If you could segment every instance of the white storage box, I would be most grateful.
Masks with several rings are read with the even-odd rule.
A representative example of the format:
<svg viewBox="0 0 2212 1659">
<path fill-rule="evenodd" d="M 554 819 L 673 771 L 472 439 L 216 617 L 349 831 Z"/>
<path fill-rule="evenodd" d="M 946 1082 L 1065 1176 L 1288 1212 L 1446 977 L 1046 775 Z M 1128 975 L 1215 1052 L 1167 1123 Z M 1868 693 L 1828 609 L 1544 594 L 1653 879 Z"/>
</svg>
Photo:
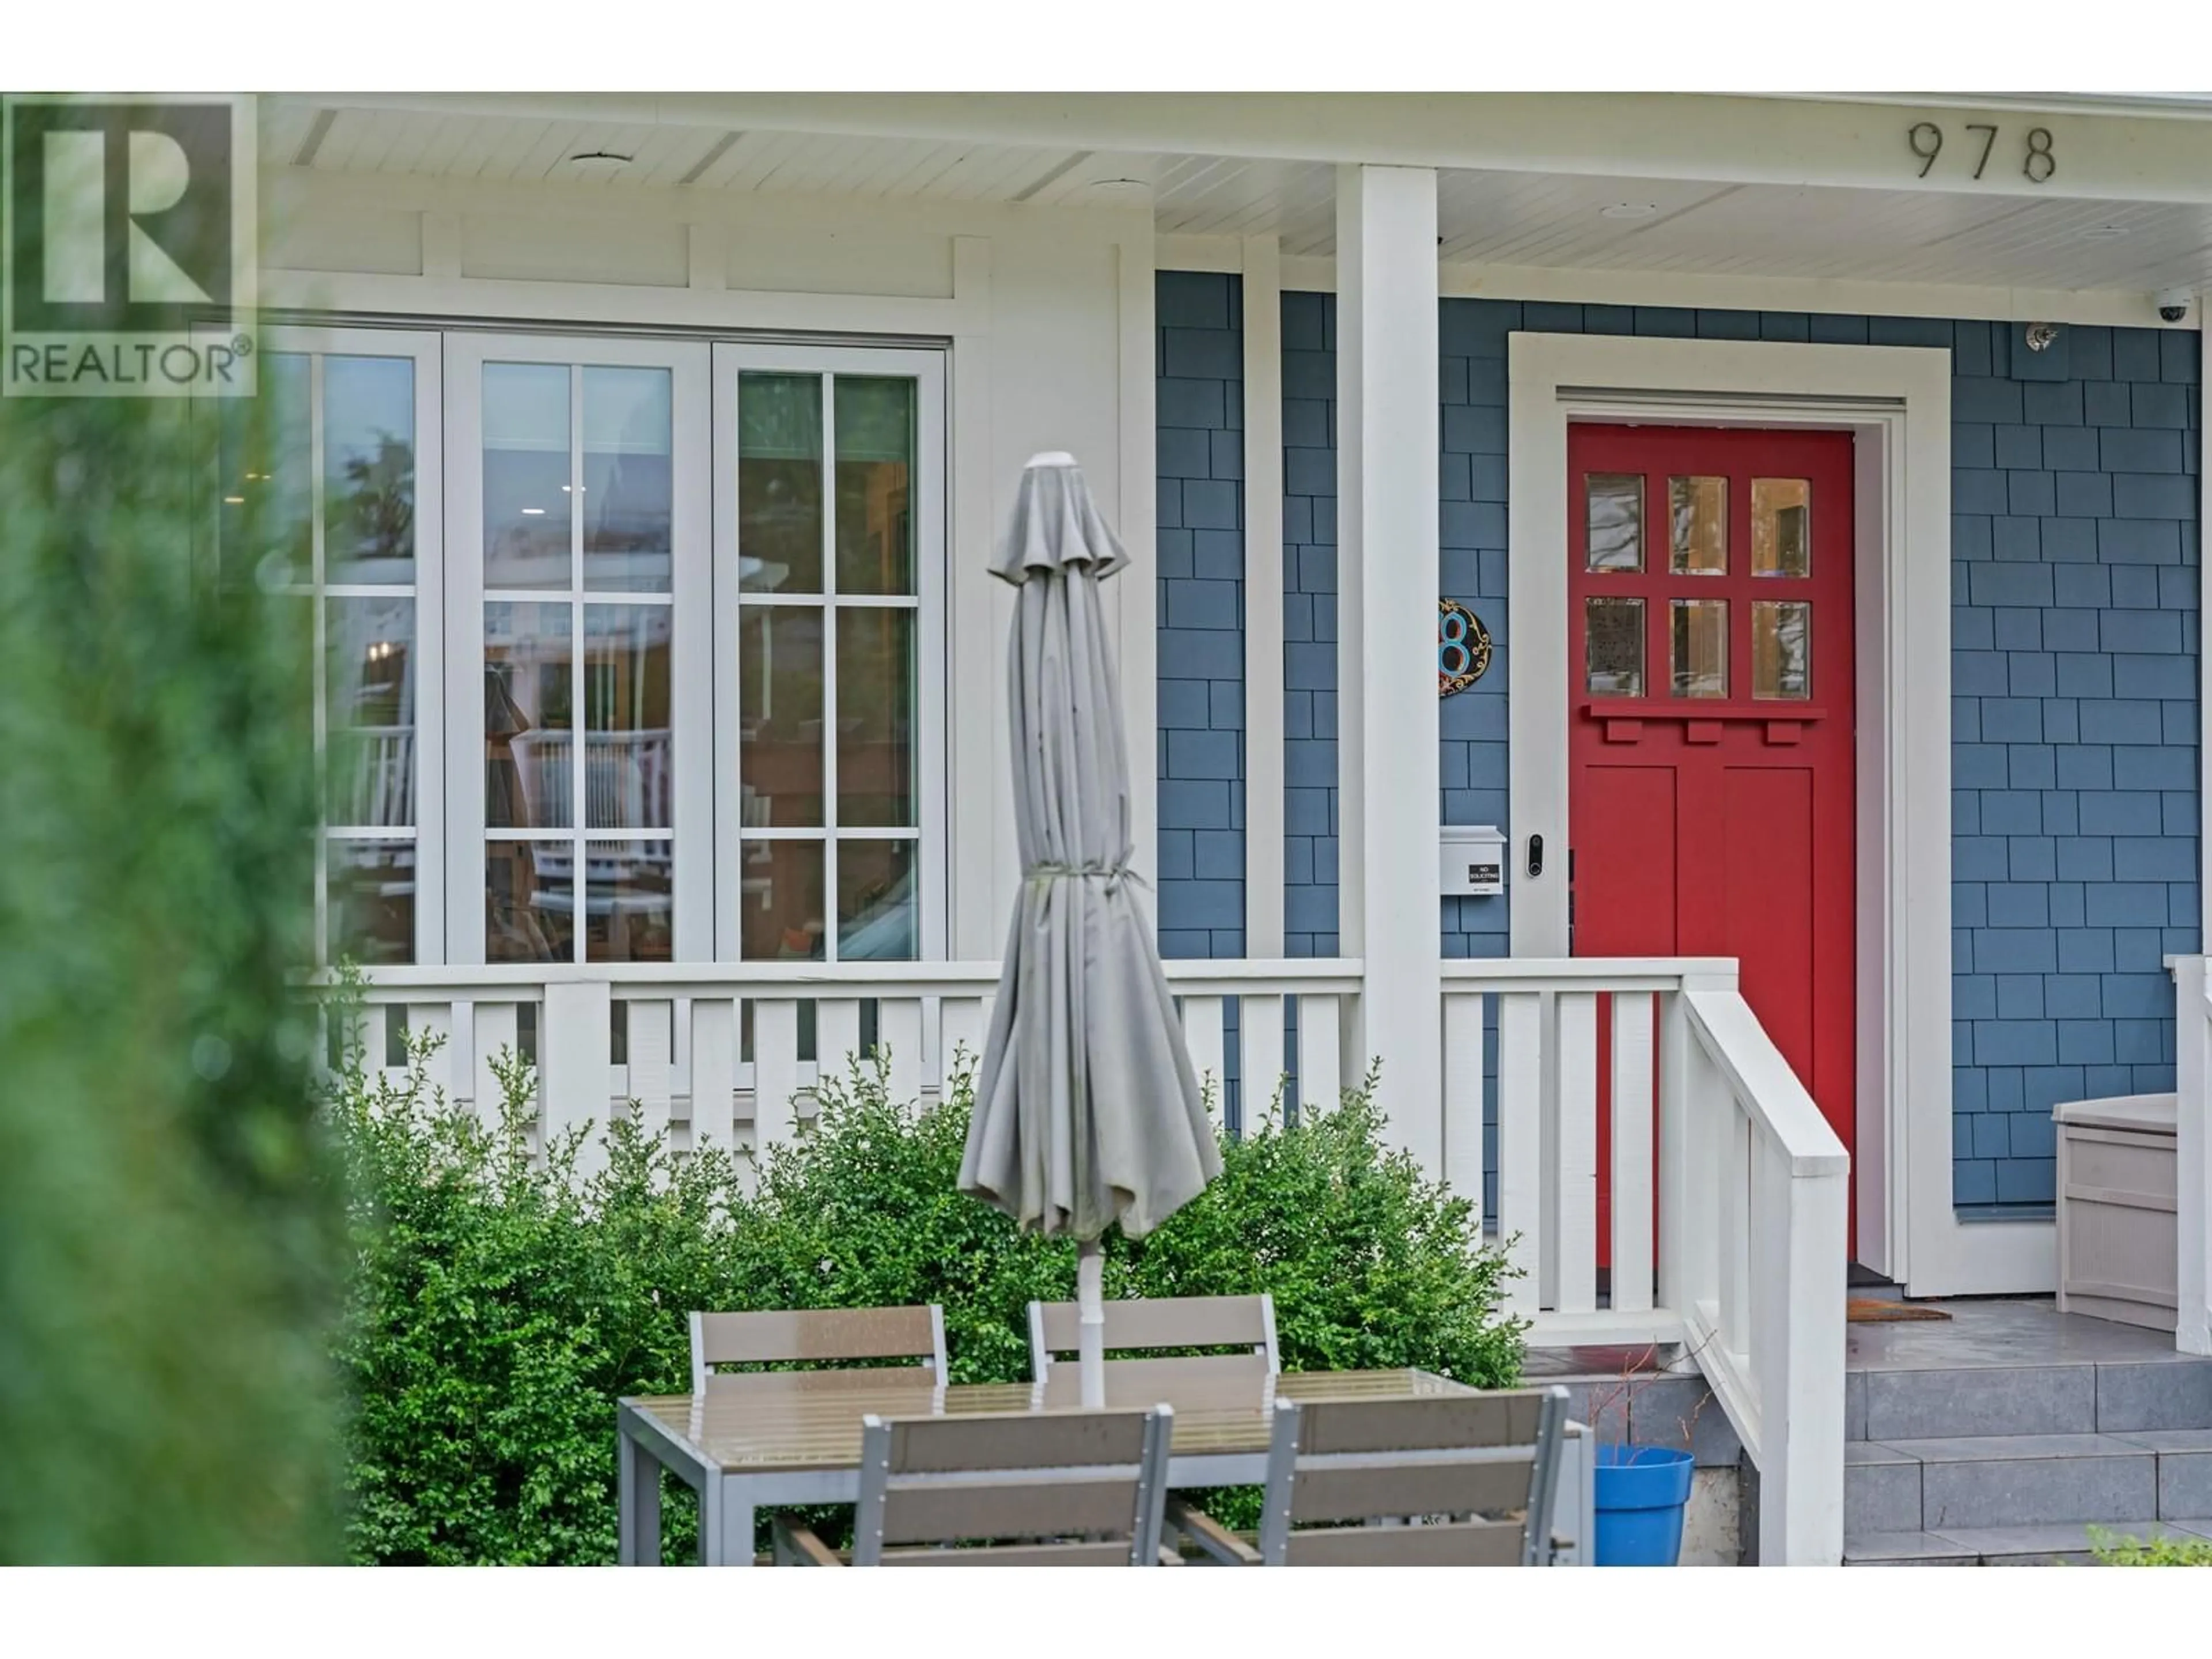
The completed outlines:
<svg viewBox="0 0 2212 1659">
<path fill-rule="evenodd" d="M 2170 1092 L 2063 1103 L 2054 1109 L 2057 1133 L 2057 1213 L 2060 1310 L 2170 1332 L 2176 1328 L 2178 1300 L 2176 1096 Z"/>
</svg>

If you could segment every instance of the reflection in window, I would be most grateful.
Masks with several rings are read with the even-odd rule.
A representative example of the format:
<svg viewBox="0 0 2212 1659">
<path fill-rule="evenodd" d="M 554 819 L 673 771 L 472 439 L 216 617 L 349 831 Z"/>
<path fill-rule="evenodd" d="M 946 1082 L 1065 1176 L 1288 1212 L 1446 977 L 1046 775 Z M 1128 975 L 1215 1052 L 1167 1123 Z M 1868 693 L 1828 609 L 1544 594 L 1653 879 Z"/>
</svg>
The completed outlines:
<svg viewBox="0 0 2212 1659">
<path fill-rule="evenodd" d="M 1752 572 L 1755 576 L 1805 577 L 1810 574 L 1809 521 L 1809 481 L 1801 479 L 1754 478 L 1752 482 Z"/>
<path fill-rule="evenodd" d="M 1641 475 L 1592 474 L 1586 479 L 1587 536 L 1586 570 L 1592 572 L 1637 572 L 1644 568 L 1642 516 L 1644 481 Z"/>
<path fill-rule="evenodd" d="M 415 603 L 410 597 L 343 597 L 325 601 L 327 743 L 325 757 L 328 822 L 337 826 L 386 828 L 411 826 L 415 821 L 416 720 L 414 660 Z"/>
<path fill-rule="evenodd" d="M 738 678 L 740 817 L 743 830 L 784 832 L 743 840 L 740 947 L 746 958 L 912 958 L 919 951 L 917 875 L 920 599 L 915 491 L 919 456 L 917 383 L 909 377 L 744 372 L 738 377 Z"/>
<path fill-rule="evenodd" d="M 581 370 L 583 560 L 585 586 L 592 590 L 668 593 L 672 580 L 672 376 L 665 368 L 588 367 Z"/>
<path fill-rule="evenodd" d="M 1668 480 L 1671 571 L 1678 574 L 1723 574 L 1727 569 L 1728 479 L 1724 477 L 1674 477 Z"/>
<path fill-rule="evenodd" d="M 1591 597 L 1584 599 L 1585 661 L 1585 688 L 1592 696 L 1638 697 L 1644 695 L 1644 602 L 1639 599 Z"/>
<path fill-rule="evenodd" d="M 820 592 L 823 575 L 822 380 L 816 375 L 748 373 L 738 377 L 738 556 L 740 588 L 747 592 Z"/>
<path fill-rule="evenodd" d="M 217 414 L 216 553 L 220 582 L 232 590 L 255 585 L 288 594 L 315 647 L 301 655 L 301 705 L 323 709 L 315 757 L 322 777 L 323 818 L 313 941 L 301 941 L 316 962 L 409 963 L 416 959 L 418 738 L 415 363 L 409 358 L 271 351 L 262 362 L 258 397 L 225 402 Z"/>
<path fill-rule="evenodd" d="M 566 840 L 510 840 L 489 842 L 486 849 L 486 958 L 487 962 L 562 963 L 574 961 L 573 844 Z"/>
<path fill-rule="evenodd" d="M 1689 698 L 1720 698 L 1727 696 L 1727 601 L 1675 599 L 1670 601 L 1672 688 L 1674 696 Z"/>
<path fill-rule="evenodd" d="M 591 828 L 672 829 L 672 776 L 671 689 L 671 608 L 663 605 L 585 605 L 586 823 Z"/>
<path fill-rule="evenodd" d="M 1811 605 L 1809 602 L 1754 600 L 1752 608 L 1754 698 L 1803 700 L 1810 696 L 1810 629 Z"/>
<path fill-rule="evenodd" d="M 672 841 L 617 842 L 593 840 L 586 843 L 586 960 L 592 962 L 666 962 L 672 959 L 673 913 Z"/>
<path fill-rule="evenodd" d="M 574 792 L 571 608 L 568 605 L 492 603 L 485 605 L 485 698 L 486 824 L 495 829 L 570 827 Z"/>
<path fill-rule="evenodd" d="M 371 584 L 406 583 L 414 580 L 415 515 L 414 367 L 409 359 L 332 356 L 324 359 L 324 456 L 327 568 L 332 582 Z"/>
<path fill-rule="evenodd" d="M 740 941 L 742 955 L 747 960 L 823 960 L 825 953 L 824 842 L 809 840 L 750 840 L 742 844 L 740 878 Z"/>
<path fill-rule="evenodd" d="M 482 465 L 484 586 L 566 591 L 571 586 L 571 504 L 573 500 L 570 370 L 561 364 L 493 362 L 483 366 Z"/>
</svg>

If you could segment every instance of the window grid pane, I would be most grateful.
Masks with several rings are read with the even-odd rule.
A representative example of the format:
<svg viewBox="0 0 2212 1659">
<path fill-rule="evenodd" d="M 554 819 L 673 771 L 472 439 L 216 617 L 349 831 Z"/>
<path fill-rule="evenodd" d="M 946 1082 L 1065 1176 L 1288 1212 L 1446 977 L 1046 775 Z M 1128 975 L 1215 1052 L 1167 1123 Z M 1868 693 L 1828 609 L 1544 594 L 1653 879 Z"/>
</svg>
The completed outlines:
<svg viewBox="0 0 2212 1659">
<path fill-rule="evenodd" d="M 1641 599 L 1590 597 L 1584 600 L 1585 685 L 1589 695 L 1599 696 L 1639 697 L 1644 696 L 1644 603 Z"/>
<path fill-rule="evenodd" d="M 1728 479 L 1724 477 L 1675 477 L 1668 478 L 1671 570 L 1674 574 L 1723 575 L 1728 569 Z"/>
<path fill-rule="evenodd" d="M 1810 574 L 1809 480 L 1758 477 L 1752 480 L 1752 574 L 1763 577 L 1804 578 Z"/>
<path fill-rule="evenodd" d="M 1685 698 L 1724 698 L 1727 694 L 1727 600 L 1671 599 L 1671 671 L 1674 696 Z"/>
</svg>

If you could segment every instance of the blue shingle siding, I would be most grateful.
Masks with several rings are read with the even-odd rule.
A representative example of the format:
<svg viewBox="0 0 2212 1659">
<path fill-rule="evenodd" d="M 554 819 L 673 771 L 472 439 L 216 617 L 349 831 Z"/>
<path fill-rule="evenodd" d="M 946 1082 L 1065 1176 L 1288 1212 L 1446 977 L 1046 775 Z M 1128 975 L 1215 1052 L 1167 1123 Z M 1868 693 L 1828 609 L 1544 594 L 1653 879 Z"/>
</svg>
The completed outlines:
<svg viewBox="0 0 2212 1659">
<path fill-rule="evenodd" d="M 1949 347 L 1953 353 L 1953 780 L 1955 1203 L 1970 1208 L 2048 1204 L 2053 1174 L 2050 1105 L 2068 1097 L 2172 1087 L 2172 994 L 2160 958 L 2199 948 L 2197 656 L 2202 362 L 2193 332 L 2068 326 L 2063 356 L 2015 352 L 2015 325 L 1978 322 L 1446 300 L 1440 313 L 1442 587 L 1481 616 L 1497 647 L 1489 677 L 1442 706 L 1439 779 L 1445 823 L 1506 822 L 1505 339 L 1515 330 Z M 1285 294 L 1286 902 L 1291 953 L 1328 954 L 1336 950 L 1334 298 L 1328 295 Z M 1504 953 L 1507 899 L 1443 902 L 1441 945 L 1447 957 Z M 1485 1076 L 1494 1073 L 1494 1032 L 1486 1039 Z"/>
<path fill-rule="evenodd" d="M 1156 276 L 1157 381 L 1158 914 L 1160 949 L 1164 957 L 1231 957 L 1243 955 L 1243 343 L 1241 281 L 1231 275 L 1163 271 Z M 1240 1103 L 1233 1036 L 1224 1079 L 1225 1113 L 1235 1124 Z"/>
</svg>

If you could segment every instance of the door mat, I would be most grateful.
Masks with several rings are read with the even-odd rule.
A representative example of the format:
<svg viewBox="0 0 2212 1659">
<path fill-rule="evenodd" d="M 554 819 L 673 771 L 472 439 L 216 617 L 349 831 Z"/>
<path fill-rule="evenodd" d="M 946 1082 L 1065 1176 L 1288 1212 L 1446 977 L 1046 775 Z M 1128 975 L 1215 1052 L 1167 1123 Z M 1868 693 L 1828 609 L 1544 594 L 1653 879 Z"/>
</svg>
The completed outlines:
<svg viewBox="0 0 2212 1659">
<path fill-rule="evenodd" d="M 1848 1298 L 1847 1303 L 1847 1322 L 1902 1322 L 1950 1320 L 1952 1315 L 1931 1306 L 1899 1301 L 1872 1298 Z"/>
</svg>

